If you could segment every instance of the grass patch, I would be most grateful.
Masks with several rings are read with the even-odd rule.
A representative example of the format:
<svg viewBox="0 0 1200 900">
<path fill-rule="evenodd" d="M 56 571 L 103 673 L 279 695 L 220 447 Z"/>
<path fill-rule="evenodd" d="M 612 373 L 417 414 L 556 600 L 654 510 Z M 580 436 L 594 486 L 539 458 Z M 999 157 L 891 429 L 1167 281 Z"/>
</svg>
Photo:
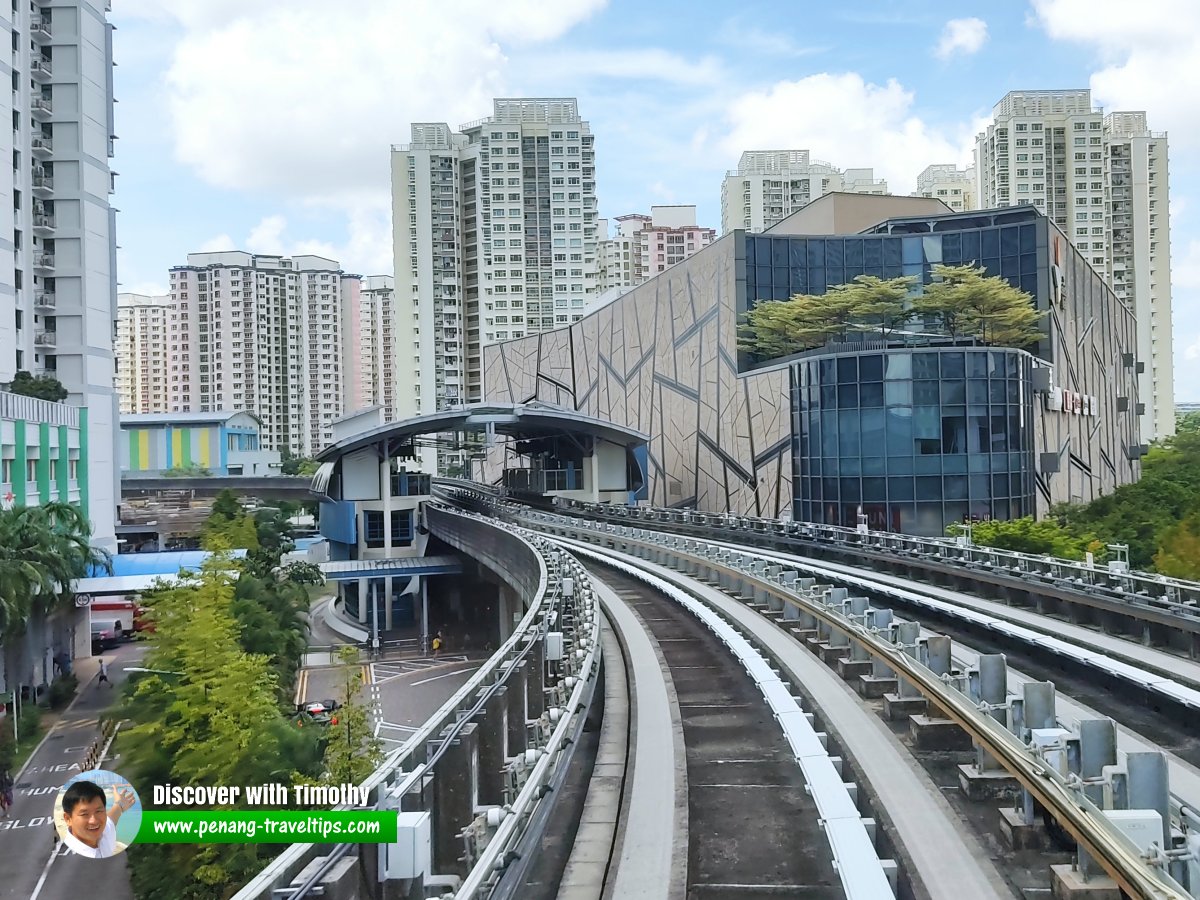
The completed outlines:
<svg viewBox="0 0 1200 900">
<path fill-rule="evenodd" d="M 43 710 L 32 702 L 22 707 L 18 722 L 19 741 L 14 745 L 13 741 L 11 720 L 7 717 L 0 721 L 0 728 L 3 732 L 0 742 L 0 767 L 8 769 L 15 774 L 26 761 L 43 736 L 43 729 L 41 721 Z"/>
</svg>

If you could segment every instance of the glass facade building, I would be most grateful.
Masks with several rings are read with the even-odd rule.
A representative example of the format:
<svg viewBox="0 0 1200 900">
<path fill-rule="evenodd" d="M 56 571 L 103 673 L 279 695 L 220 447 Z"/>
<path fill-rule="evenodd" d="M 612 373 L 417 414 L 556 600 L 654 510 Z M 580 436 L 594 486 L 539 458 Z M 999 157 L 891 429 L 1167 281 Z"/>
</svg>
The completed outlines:
<svg viewBox="0 0 1200 900">
<path fill-rule="evenodd" d="M 863 513 L 872 528 L 940 536 L 950 521 L 1027 516 L 1034 513 L 1032 391 L 1031 372 L 1035 359 L 1024 351 L 980 348 L 924 348 L 818 355 L 792 364 L 794 493 L 795 515 L 799 520 L 854 526 Z"/>
</svg>

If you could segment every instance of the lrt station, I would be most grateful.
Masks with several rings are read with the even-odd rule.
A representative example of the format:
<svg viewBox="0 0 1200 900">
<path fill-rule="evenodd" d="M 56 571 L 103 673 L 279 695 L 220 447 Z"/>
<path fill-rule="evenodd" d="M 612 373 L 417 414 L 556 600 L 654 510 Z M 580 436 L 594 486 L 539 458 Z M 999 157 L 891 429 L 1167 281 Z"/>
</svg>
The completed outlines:
<svg viewBox="0 0 1200 900">
<path fill-rule="evenodd" d="M 512 588 L 473 558 L 472 547 L 455 547 L 430 531 L 424 504 L 434 498 L 434 478 L 416 469 L 423 452 L 434 448 L 503 460 L 498 475 L 507 495 L 534 505 L 552 505 L 557 497 L 578 502 L 635 503 L 644 491 L 647 436 L 625 427 L 544 403 L 506 404 L 487 403 L 463 406 L 434 414 L 383 424 L 379 407 L 342 419 L 335 427 L 335 442 L 317 455 L 321 466 L 312 480 L 311 493 L 320 501 L 318 528 L 327 545 L 328 560 L 320 565 L 328 581 L 336 585 L 338 595 L 325 611 L 325 623 L 346 638 L 378 647 L 385 641 L 418 639 L 426 649 L 432 636 L 443 630 L 454 646 L 467 649 L 494 648 L 504 641 L 521 612 Z"/>
</svg>

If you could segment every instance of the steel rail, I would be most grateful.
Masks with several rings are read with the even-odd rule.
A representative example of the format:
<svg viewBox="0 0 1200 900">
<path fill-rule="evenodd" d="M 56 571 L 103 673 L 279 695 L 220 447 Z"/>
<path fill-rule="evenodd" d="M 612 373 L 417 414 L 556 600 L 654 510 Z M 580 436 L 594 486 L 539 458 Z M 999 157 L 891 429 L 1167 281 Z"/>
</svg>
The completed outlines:
<svg viewBox="0 0 1200 900">
<path fill-rule="evenodd" d="M 777 583 L 705 556 L 699 556 L 672 545 L 672 555 L 691 558 L 706 567 L 748 581 L 844 633 L 905 678 L 965 730 L 1034 796 L 1124 890 L 1133 896 L 1163 900 L 1193 900 L 1190 894 L 1168 877 L 1151 870 L 1138 851 L 1113 828 L 1102 811 L 1084 797 L 1075 795 L 1060 774 L 1027 753 L 1024 746 L 995 720 L 981 715 L 972 700 L 941 681 L 940 677 L 873 632 L 817 602 L 782 588 Z M 574 524 L 559 524 L 565 530 L 582 531 L 646 548 L 663 549 L 662 543 L 627 534 L 599 531 Z"/>
</svg>

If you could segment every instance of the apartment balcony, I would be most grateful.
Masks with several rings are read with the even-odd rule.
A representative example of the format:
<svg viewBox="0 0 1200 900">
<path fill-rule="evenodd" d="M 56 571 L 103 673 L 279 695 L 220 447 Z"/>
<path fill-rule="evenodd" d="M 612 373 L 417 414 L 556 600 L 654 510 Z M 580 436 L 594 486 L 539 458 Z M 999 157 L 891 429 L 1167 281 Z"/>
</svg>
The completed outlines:
<svg viewBox="0 0 1200 900">
<path fill-rule="evenodd" d="M 53 195 L 54 191 L 54 180 L 52 176 L 41 174 L 33 174 L 33 192 L 36 196 L 43 197 L 49 197 Z"/>
<path fill-rule="evenodd" d="M 49 60 L 38 58 L 33 58 L 30 63 L 30 75 L 34 80 L 44 82 L 49 80 L 52 76 L 52 67 Z"/>
<path fill-rule="evenodd" d="M 52 154 L 53 150 L 53 142 L 51 138 L 42 136 L 36 136 L 31 139 L 31 149 L 32 153 L 36 158 L 45 159 L 49 158 Z"/>
<path fill-rule="evenodd" d="M 45 40 L 52 37 L 52 30 L 50 20 L 43 16 L 36 15 L 31 17 L 30 22 L 30 33 L 31 37 L 41 40 Z"/>
<path fill-rule="evenodd" d="M 31 99 L 31 112 L 34 118 L 44 121 L 49 119 L 53 112 L 53 104 L 49 98 L 36 96 Z"/>
<path fill-rule="evenodd" d="M 55 258 L 54 254 L 46 253 L 34 254 L 33 261 L 33 267 L 37 269 L 53 272 L 55 268 Z"/>
<path fill-rule="evenodd" d="M 35 333 L 35 346 L 54 349 L 57 345 L 57 338 L 56 331 L 50 330 L 42 330 Z"/>
<path fill-rule="evenodd" d="M 42 213 L 33 215 L 33 229 L 35 233 L 43 235 L 52 234 L 56 228 L 56 220 L 54 216 Z"/>
<path fill-rule="evenodd" d="M 34 295 L 34 305 L 35 309 L 50 310 L 56 309 L 56 294 L 51 291 L 37 291 Z"/>
</svg>

